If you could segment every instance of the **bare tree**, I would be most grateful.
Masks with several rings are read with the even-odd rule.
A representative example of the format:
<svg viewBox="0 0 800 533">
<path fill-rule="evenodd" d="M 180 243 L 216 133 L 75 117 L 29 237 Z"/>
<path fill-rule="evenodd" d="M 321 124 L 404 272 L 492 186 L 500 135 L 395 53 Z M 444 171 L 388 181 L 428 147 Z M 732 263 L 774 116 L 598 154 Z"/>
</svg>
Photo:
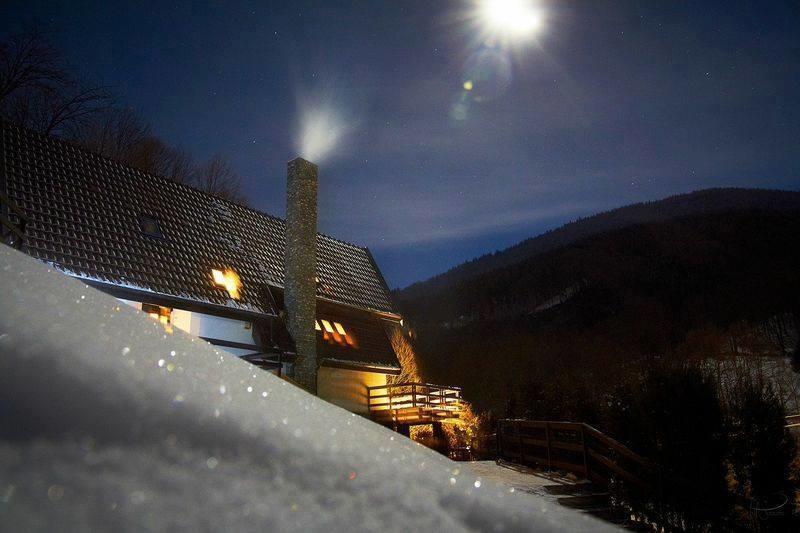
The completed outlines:
<svg viewBox="0 0 800 533">
<path fill-rule="evenodd" d="M 85 123 L 95 114 L 111 105 L 111 95 L 108 89 L 77 80 L 65 67 L 61 56 L 39 29 L 32 29 L 23 33 L 11 36 L 8 41 L 0 44 L 0 112 L 9 119 L 21 125 L 47 134 L 58 133 Z"/>
<path fill-rule="evenodd" d="M 233 170 L 229 161 L 226 157 L 220 154 L 216 154 L 208 161 L 197 167 L 194 178 L 194 184 L 200 189 L 225 199 L 244 205 L 247 205 L 241 191 L 241 179 Z"/>
<path fill-rule="evenodd" d="M 242 204 L 246 203 L 241 192 L 241 181 L 226 157 L 218 154 L 202 165 L 196 165 L 188 152 L 182 148 L 170 146 L 151 132 L 151 128 L 133 110 L 113 106 L 113 96 L 108 89 L 78 80 L 68 69 L 61 55 L 42 31 L 34 28 L 0 42 L 0 115 L 20 125 L 43 133 L 60 135 L 102 155 L 118 160 L 149 173 L 163 176 L 177 182 L 193 185 L 212 194 Z"/>
<path fill-rule="evenodd" d="M 30 90 L 45 91 L 52 90 L 63 83 L 68 79 L 61 65 L 61 56 L 39 30 L 34 28 L 23 33 L 13 35 L 5 42 L 0 43 L 0 106 L 4 106 L 11 96 L 19 91 Z"/>
<path fill-rule="evenodd" d="M 66 137 L 91 150 L 104 156 L 130 164 L 137 149 L 150 135 L 150 126 L 143 122 L 139 115 L 129 108 L 110 107 L 94 115 L 88 122 L 68 128 L 65 133 Z"/>
<path fill-rule="evenodd" d="M 194 164 L 190 155 L 184 149 L 171 147 L 157 137 L 148 134 L 138 142 L 125 162 L 146 172 L 163 176 L 180 183 L 189 184 L 194 177 Z"/>
</svg>

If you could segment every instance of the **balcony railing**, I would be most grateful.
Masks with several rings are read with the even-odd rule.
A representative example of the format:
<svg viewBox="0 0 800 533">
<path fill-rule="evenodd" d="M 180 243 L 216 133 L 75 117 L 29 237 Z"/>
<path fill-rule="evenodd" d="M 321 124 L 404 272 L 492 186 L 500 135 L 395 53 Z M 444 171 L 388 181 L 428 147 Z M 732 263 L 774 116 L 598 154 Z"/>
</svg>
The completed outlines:
<svg viewBox="0 0 800 533">
<path fill-rule="evenodd" d="M 367 387 L 369 411 L 372 418 L 378 422 L 409 425 L 425 424 L 440 421 L 459 419 L 462 410 L 461 389 L 457 387 L 442 386 L 424 383 L 406 382 L 401 383 Z"/>
</svg>

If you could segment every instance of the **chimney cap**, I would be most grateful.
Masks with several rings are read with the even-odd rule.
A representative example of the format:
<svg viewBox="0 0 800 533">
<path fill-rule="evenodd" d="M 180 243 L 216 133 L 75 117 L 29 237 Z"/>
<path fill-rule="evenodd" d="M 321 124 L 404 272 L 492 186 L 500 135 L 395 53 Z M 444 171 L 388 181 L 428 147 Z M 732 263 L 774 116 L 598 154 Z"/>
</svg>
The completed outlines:
<svg viewBox="0 0 800 533">
<path fill-rule="evenodd" d="M 297 157 L 287 162 L 287 166 L 290 168 L 295 167 L 309 167 L 315 171 L 319 170 L 318 169 L 318 165 L 302 157 Z"/>
</svg>

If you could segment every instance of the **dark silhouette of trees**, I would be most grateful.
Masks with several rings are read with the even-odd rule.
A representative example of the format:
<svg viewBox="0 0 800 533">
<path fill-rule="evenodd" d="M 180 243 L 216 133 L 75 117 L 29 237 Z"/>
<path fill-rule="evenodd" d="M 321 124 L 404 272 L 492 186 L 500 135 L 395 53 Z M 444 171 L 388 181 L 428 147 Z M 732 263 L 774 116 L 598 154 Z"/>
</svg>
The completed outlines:
<svg viewBox="0 0 800 533">
<path fill-rule="evenodd" d="M 70 139 L 98 154 L 133 165 L 135 153 L 151 134 L 151 129 L 133 109 L 113 106 L 105 109 L 100 112 L 87 124 L 69 130 L 65 136 Z"/>
<path fill-rule="evenodd" d="M 792 354 L 791 362 L 793 370 L 797 373 L 800 373 L 800 341 L 797 341 L 795 347 Z"/>
<path fill-rule="evenodd" d="M 158 138 L 152 135 L 146 135 L 132 150 L 127 161 L 133 166 L 146 172 L 164 176 L 176 182 L 190 185 L 194 184 L 194 174 L 196 170 L 196 165 L 189 153 L 182 149 L 170 146 Z"/>
<path fill-rule="evenodd" d="M 0 104 L 5 106 L 13 95 L 20 91 L 31 90 L 47 91 L 63 83 L 68 79 L 60 64 L 61 60 L 60 55 L 43 36 L 40 30 L 34 28 L 24 33 L 12 35 L 7 41 L 0 43 Z"/>
<path fill-rule="evenodd" d="M 779 493 L 789 497 L 792 493 L 789 479 L 791 465 L 796 452 L 794 440 L 785 427 L 785 410 L 771 383 L 755 378 L 745 378 L 735 388 L 729 400 L 729 429 L 731 444 L 731 463 L 740 486 L 738 492 L 762 502 Z"/>
<path fill-rule="evenodd" d="M 241 195 L 240 190 L 241 179 L 233 170 L 229 161 L 226 157 L 221 154 L 215 154 L 209 160 L 195 168 L 194 175 L 194 182 L 200 189 L 223 198 L 240 203 L 244 201 Z"/>
<path fill-rule="evenodd" d="M 689 530 L 704 530 L 709 524 L 719 526 L 721 519 L 727 515 L 731 503 L 728 497 L 725 465 L 727 445 L 723 414 L 714 380 L 697 369 L 680 365 L 658 365 L 646 372 L 638 391 L 628 397 L 629 405 L 622 399 L 617 408 L 624 404 L 624 411 L 616 414 L 616 420 L 622 424 L 610 430 L 613 435 L 618 435 L 636 451 L 656 463 L 662 470 L 657 504 L 650 507 L 651 518 L 662 524 L 670 524 Z"/>
<path fill-rule="evenodd" d="M 234 171 L 228 159 L 223 154 L 215 154 L 208 161 L 197 164 L 186 150 L 168 144 L 153 133 L 151 127 L 132 109 L 116 105 L 112 93 L 108 88 L 91 84 L 73 75 L 59 52 L 41 29 L 35 27 L 0 42 L 0 113 L 7 120 L 44 134 L 58 135 L 106 157 L 120 161 L 145 172 L 160 175 L 177 182 L 189 185 L 234 202 L 246 205 L 246 200 L 241 191 L 241 179 Z"/>
<path fill-rule="evenodd" d="M 66 66 L 60 53 L 55 49 L 42 31 L 36 27 L 25 32 L 11 36 L 6 42 L 0 43 L 0 109 L 3 115 L 18 124 L 45 134 L 60 134 L 69 129 L 74 129 L 86 125 L 95 114 L 111 105 L 112 96 L 107 88 L 86 82 L 71 74 Z"/>
</svg>

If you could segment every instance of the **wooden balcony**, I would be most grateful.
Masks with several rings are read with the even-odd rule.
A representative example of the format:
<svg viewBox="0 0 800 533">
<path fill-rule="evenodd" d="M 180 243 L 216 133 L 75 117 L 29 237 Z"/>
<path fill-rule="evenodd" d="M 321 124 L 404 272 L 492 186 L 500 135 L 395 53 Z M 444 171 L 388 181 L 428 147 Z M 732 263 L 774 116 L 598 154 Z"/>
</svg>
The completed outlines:
<svg viewBox="0 0 800 533">
<path fill-rule="evenodd" d="M 382 424 L 403 425 L 411 425 L 428 424 L 433 422 L 452 421 L 459 418 L 462 410 L 461 389 L 457 387 L 448 387 L 423 383 L 407 382 L 380 386 L 368 387 L 368 402 L 370 414 L 373 420 Z"/>
</svg>

